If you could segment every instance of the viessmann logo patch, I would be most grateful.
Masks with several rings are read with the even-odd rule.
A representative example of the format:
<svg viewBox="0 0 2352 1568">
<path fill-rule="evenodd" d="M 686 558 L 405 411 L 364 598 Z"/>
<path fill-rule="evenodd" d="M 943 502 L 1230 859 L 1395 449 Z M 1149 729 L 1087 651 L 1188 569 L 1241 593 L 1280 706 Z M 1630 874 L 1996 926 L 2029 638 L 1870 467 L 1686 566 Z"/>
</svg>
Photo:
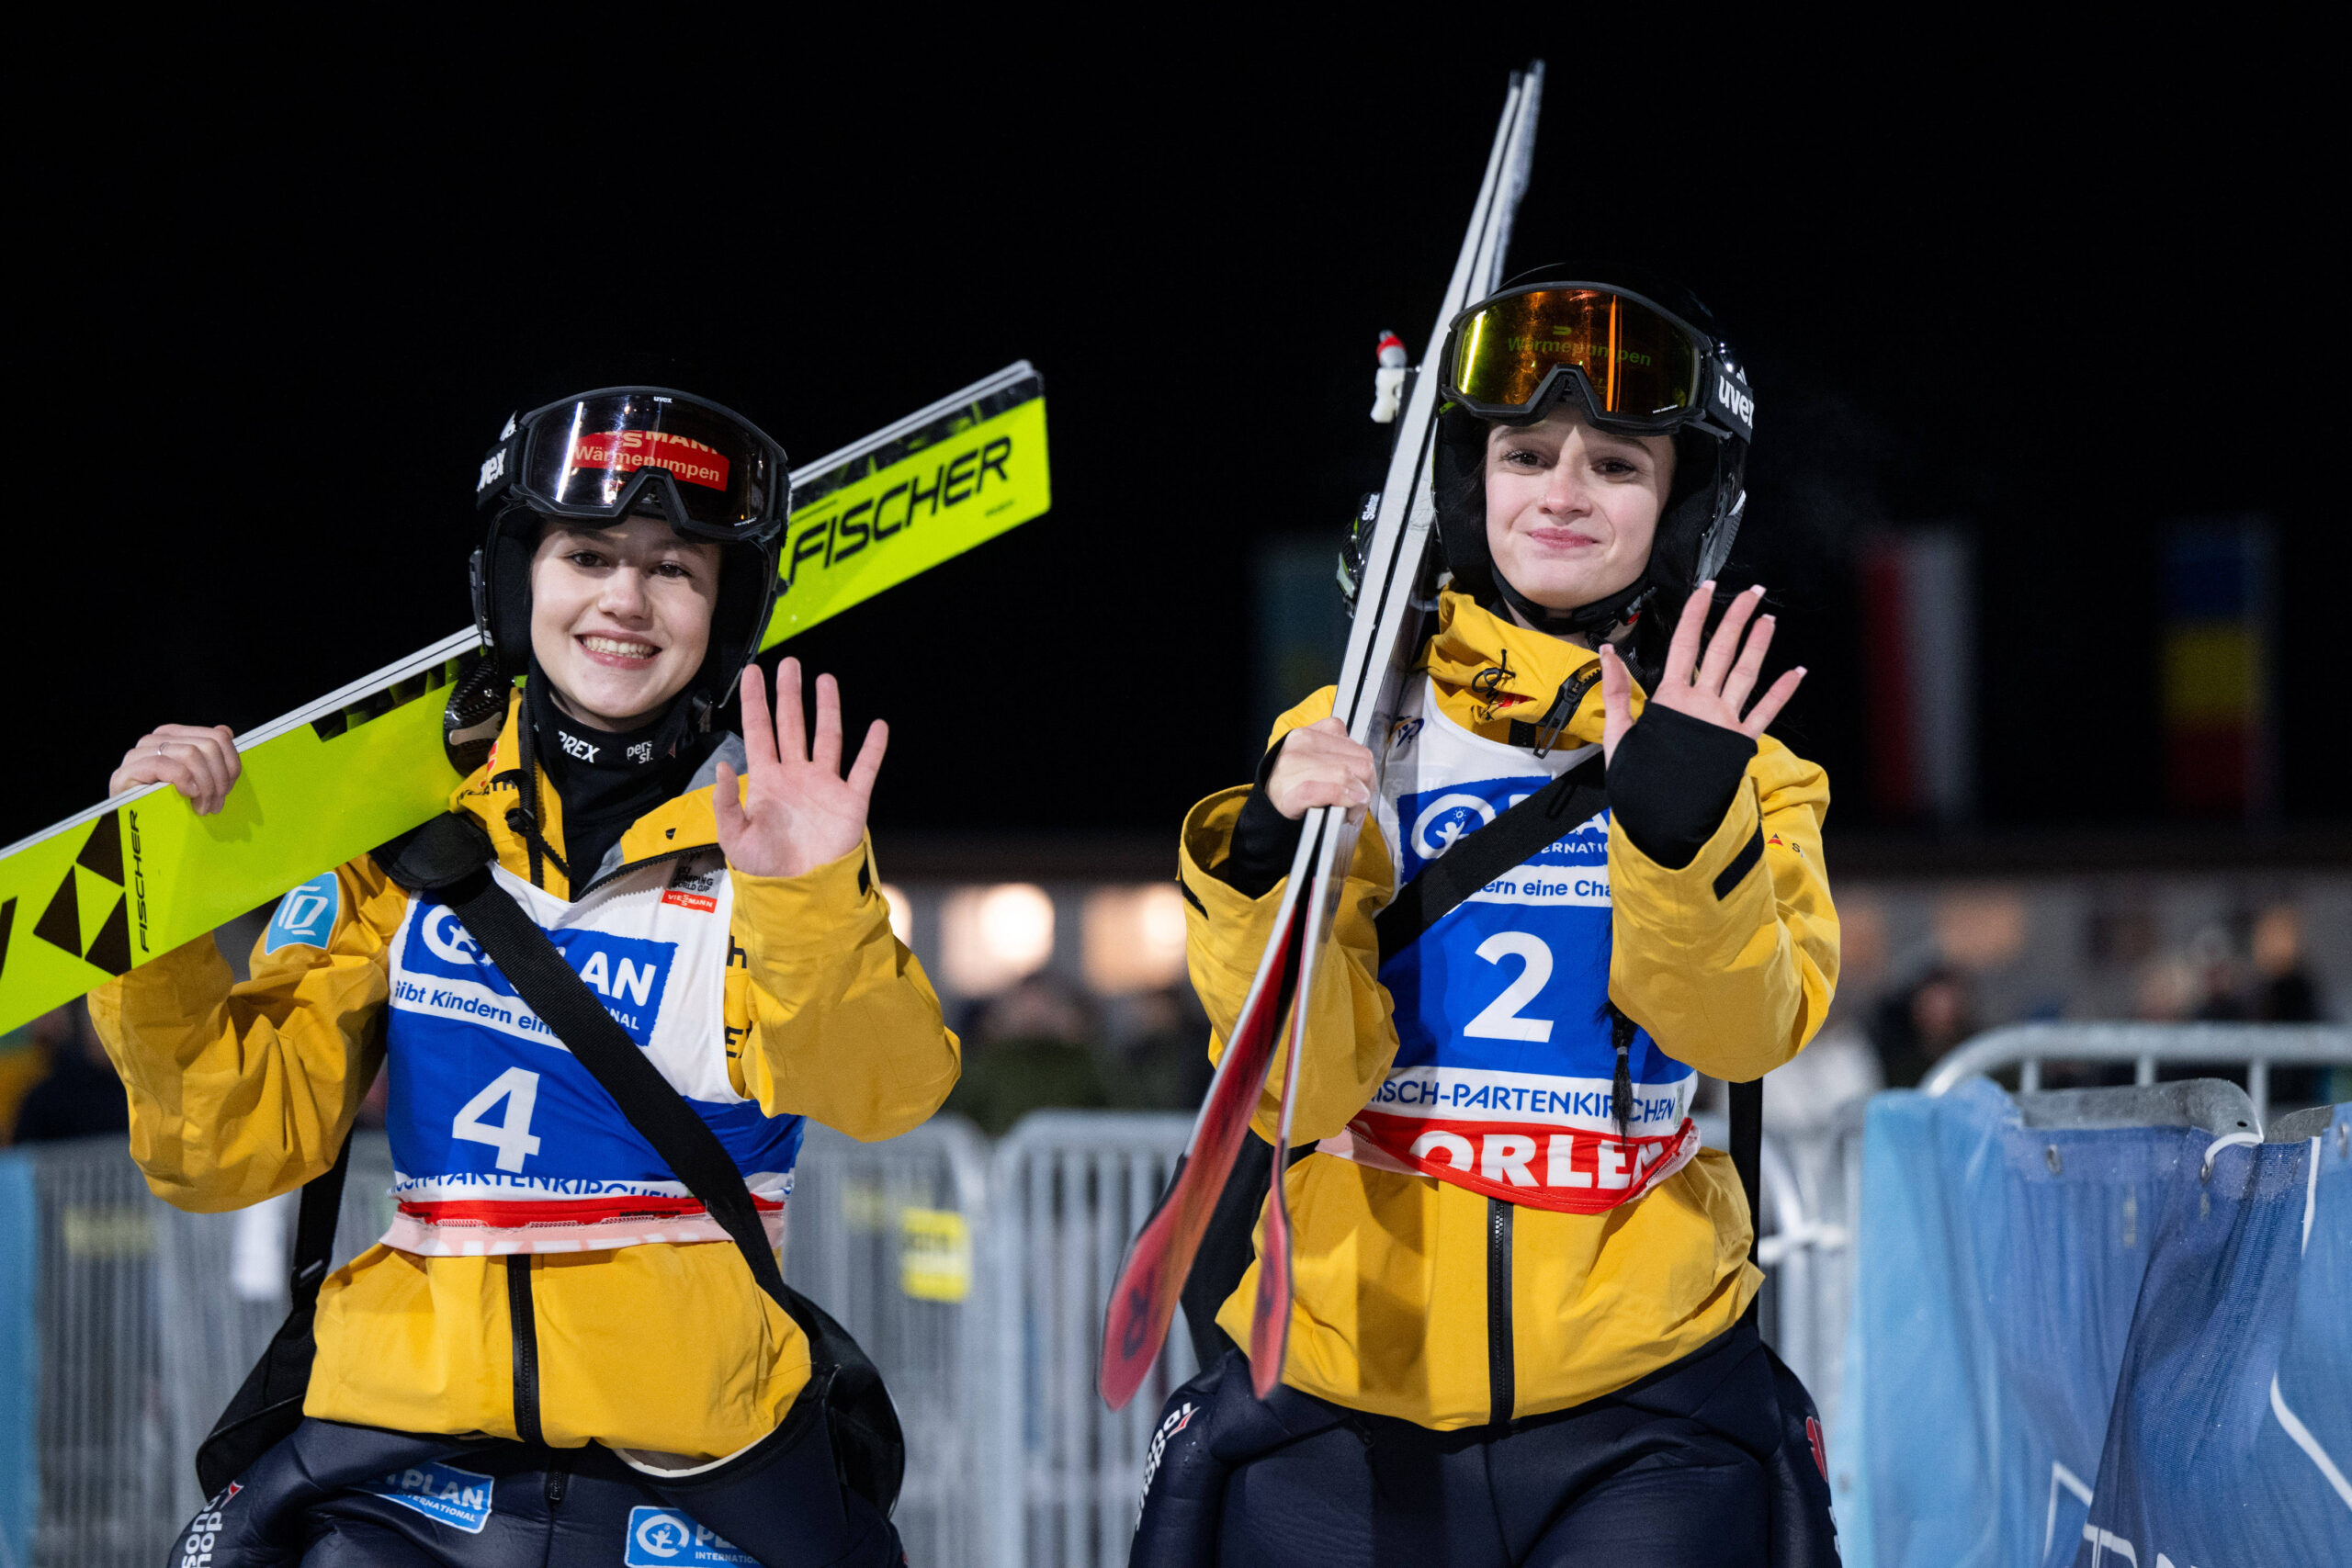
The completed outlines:
<svg viewBox="0 0 2352 1568">
<path fill-rule="evenodd" d="M 614 431 L 574 437 L 570 462 L 572 469 L 598 469 L 625 474 L 650 466 L 668 468 L 678 479 L 714 489 L 727 488 L 730 460 L 707 445 L 679 434 L 662 432 Z"/>
<path fill-rule="evenodd" d="M 663 903 L 707 913 L 715 912 L 718 907 L 717 892 L 723 868 L 697 869 L 682 863 L 662 897 Z"/>
</svg>

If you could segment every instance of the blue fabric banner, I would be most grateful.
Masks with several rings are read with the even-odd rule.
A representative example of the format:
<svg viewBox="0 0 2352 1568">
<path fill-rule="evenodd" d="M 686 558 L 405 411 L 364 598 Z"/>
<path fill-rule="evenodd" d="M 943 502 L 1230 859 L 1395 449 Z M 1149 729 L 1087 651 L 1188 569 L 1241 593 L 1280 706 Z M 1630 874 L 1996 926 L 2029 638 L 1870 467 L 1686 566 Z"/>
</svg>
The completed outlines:
<svg viewBox="0 0 2352 1568">
<path fill-rule="evenodd" d="M 30 1562 L 30 1548 L 40 1495 L 36 1438 L 40 1388 L 37 1274 L 41 1255 L 33 1163 L 23 1151 L 0 1151 L 0 1568 L 19 1568 Z"/>
<path fill-rule="evenodd" d="M 2197 1128 L 2026 1129 L 2007 1095 L 1982 1079 L 1940 1099 L 1894 1092 L 1873 1101 L 1867 1127 L 1856 1291 L 1832 1472 L 1849 1568 L 2132 1562 L 2199 1568 L 2258 1562 L 2352 1562 L 2352 1499 L 2340 1498 L 2315 1453 L 2340 1469 L 2352 1447 L 2345 1370 L 2352 1365 L 2352 1189 L 2339 1139 L 2346 1111 L 2323 1138 L 2301 1144 L 2221 1147 Z M 2302 1438 L 2273 1410 L 2272 1374 Z"/>
<path fill-rule="evenodd" d="M 2140 1293 L 2092 1503 L 2074 1562 L 2084 1566 L 2131 1562 L 2150 1568 L 2245 1562 L 2352 1564 L 2352 1107 L 2337 1107 L 2333 1126 L 2309 1142 L 2217 1149 L 2198 1201 L 2157 1244 Z"/>
</svg>

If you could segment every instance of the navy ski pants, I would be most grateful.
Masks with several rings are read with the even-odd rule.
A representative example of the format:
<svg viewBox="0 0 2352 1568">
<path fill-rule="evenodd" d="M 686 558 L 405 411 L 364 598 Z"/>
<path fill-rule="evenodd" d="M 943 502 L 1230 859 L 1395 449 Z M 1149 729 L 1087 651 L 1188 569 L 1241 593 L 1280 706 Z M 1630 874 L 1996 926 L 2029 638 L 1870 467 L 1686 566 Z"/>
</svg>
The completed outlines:
<svg viewBox="0 0 2352 1568">
<path fill-rule="evenodd" d="M 1770 1369 L 1752 1328 L 1742 1325 L 1691 1357 L 1617 1393 L 1555 1414 L 1448 1433 L 1349 1409 L 1282 1386 L 1262 1404 L 1251 1394 L 1247 1359 L 1235 1350 L 1170 1398 L 1149 1457 L 1132 1568 L 1261 1568 L 1322 1562 L 1370 1568 L 1557 1568 L 1588 1563 L 1621 1568 L 1724 1568 L 1774 1560 L 1771 1459 L 1779 1440 Z"/>
<path fill-rule="evenodd" d="M 166 1561 L 179 1568 L 897 1568 L 905 1561 L 894 1529 L 867 1500 L 839 1484 L 821 1416 L 796 1421 L 740 1461 L 680 1483 L 656 1484 L 601 1447 L 560 1450 L 535 1444 L 418 1436 L 308 1419 L 192 1520 Z"/>
</svg>

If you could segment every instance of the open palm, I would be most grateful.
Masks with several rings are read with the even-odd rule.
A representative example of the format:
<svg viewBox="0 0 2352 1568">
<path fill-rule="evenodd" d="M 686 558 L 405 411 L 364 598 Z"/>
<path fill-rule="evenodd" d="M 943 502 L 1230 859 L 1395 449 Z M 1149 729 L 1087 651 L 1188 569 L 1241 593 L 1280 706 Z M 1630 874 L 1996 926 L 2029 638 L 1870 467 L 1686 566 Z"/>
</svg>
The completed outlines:
<svg viewBox="0 0 2352 1568">
<path fill-rule="evenodd" d="M 872 724 L 845 777 L 841 773 L 842 740 L 838 685 L 831 674 L 817 677 L 817 713 L 813 749 L 806 732 L 799 664 L 786 657 L 776 670 L 773 708 L 758 667 L 747 669 L 742 684 L 743 731 L 748 753 L 748 785 L 740 788 L 732 767 L 719 763 L 714 802 L 719 841 L 730 867 L 764 876 L 798 876 L 840 858 L 857 847 L 864 836 L 870 797 L 887 745 L 888 726 L 878 718 Z"/>
<path fill-rule="evenodd" d="M 1803 666 L 1787 671 L 1749 707 L 1777 621 L 1768 614 L 1747 626 L 1765 593 L 1760 583 L 1736 596 L 1725 610 L 1702 657 L 1702 636 L 1715 588 L 1712 580 L 1700 584 L 1690 596 L 1673 633 L 1662 677 L 1647 701 L 1754 739 L 1760 736 L 1792 696 L 1806 672 Z M 1605 760 L 1611 760 L 1623 735 L 1636 722 L 1631 711 L 1632 678 L 1616 649 L 1604 643 L 1600 650 L 1603 689 Z"/>
</svg>

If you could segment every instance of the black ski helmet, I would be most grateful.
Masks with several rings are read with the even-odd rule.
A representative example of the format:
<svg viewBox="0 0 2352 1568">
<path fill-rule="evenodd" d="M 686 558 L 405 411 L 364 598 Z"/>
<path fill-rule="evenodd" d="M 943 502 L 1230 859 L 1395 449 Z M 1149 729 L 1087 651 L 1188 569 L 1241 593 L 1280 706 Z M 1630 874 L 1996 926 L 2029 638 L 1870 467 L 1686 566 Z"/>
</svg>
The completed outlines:
<svg viewBox="0 0 2352 1568">
<path fill-rule="evenodd" d="M 1492 610 L 1513 608 L 1547 633 L 1610 636 L 1657 605 L 1668 626 L 1689 590 L 1720 571 L 1736 536 L 1746 502 L 1744 476 L 1755 403 L 1743 372 L 1705 304 L 1684 285 L 1641 269 L 1618 265 L 1550 265 L 1520 274 L 1497 294 L 1464 310 L 1451 325 L 1444 353 L 1433 477 L 1441 544 L 1455 586 Z M 1634 582 L 1607 599 L 1562 613 L 1530 601 L 1496 570 L 1487 542 L 1484 477 L 1488 426 L 1536 423 L 1563 397 L 1573 397 L 1595 426 L 1625 434 L 1670 434 L 1676 457 L 1673 483 L 1660 514 L 1647 565 Z M 1628 411 L 1612 384 L 1598 388 L 1567 341 L 1530 343 L 1517 359 L 1512 400 L 1481 400 L 1464 389 L 1464 359 L 1476 343 L 1464 327 L 1565 299 L 1590 306 L 1614 302 L 1643 317 L 1654 334 L 1646 353 L 1609 342 L 1622 355 L 1647 365 L 1688 353 L 1658 383 L 1668 387 L 1664 406 Z"/>
<path fill-rule="evenodd" d="M 672 389 L 628 385 L 583 392 L 511 417 L 481 466 L 477 507 L 489 514 L 488 536 L 471 562 L 473 604 L 489 662 L 503 685 L 528 672 L 531 662 L 529 570 L 544 517 L 614 523 L 636 514 L 660 516 L 683 536 L 722 546 L 718 592 L 704 661 L 673 705 L 693 731 L 705 731 L 758 649 L 776 597 L 779 540 L 791 505 L 789 470 L 784 449 L 750 421 L 717 403 Z"/>
</svg>

